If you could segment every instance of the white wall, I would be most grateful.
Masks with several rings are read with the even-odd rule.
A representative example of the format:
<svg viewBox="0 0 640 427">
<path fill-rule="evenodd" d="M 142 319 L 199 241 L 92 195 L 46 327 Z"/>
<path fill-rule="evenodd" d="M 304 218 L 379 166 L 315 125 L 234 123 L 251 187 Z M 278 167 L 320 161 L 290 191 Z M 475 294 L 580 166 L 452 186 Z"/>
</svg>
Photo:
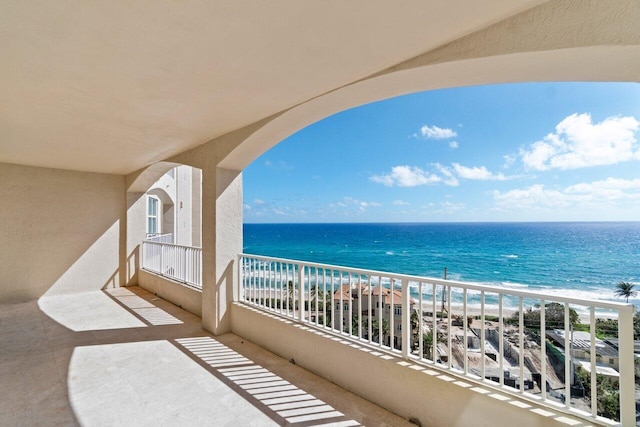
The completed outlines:
<svg viewBox="0 0 640 427">
<path fill-rule="evenodd" d="M 120 281 L 119 272 L 121 220 L 125 212 L 125 181 L 124 176 L 66 171 L 62 170 L 22 166 L 0 163 L 0 269 L 0 302 L 24 301 L 45 295 L 77 292 L 101 289 L 108 286 L 118 286 Z"/>
<path fill-rule="evenodd" d="M 138 271 L 138 285 L 150 292 L 198 316 L 202 317 L 202 292 L 198 290 L 142 269 Z"/>
</svg>

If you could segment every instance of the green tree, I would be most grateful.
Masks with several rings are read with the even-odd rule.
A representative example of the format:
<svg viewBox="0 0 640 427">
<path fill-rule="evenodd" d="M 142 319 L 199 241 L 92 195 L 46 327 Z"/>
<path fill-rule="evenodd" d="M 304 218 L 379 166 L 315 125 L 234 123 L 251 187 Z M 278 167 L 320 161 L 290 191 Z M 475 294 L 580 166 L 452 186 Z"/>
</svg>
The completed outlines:
<svg viewBox="0 0 640 427">
<path fill-rule="evenodd" d="M 629 282 L 620 282 L 616 284 L 615 295 L 621 297 L 625 298 L 627 303 L 628 303 L 630 297 L 634 297 L 637 295 L 637 291 L 634 289 L 635 285 Z"/>
<path fill-rule="evenodd" d="M 381 342 L 379 338 L 380 324 L 378 319 L 374 319 L 372 322 L 372 329 L 373 341 Z M 382 342 L 385 343 L 390 334 L 389 323 L 384 317 L 382 320 Z"/>
<path fill-rule="evenodd" d="M 423 357 L 427 359 L 432 359 L 433 341 L 433 331 L 429 331 L 423 334 Z M 436 337 L 438 343 L 442 343 L 446 342 L 446 338 L 445 333 L 437 332 Z"/>
<path fill-rule="evenodd" d="M 564 329 L 564 304 L 553 302 L 545 305 L 545 327 L 548 329 Z M 528 328 L 540 328 L 540 307 L 529 307 L 523 314 L 524 326 Z M 579 321 L 579 316 L 576 310 L 570 308 L 569 313 L 569 319 L 570 325 L 575 326 Z M 519 319 L 519 312 L 515 312 L 511 318 L 511 323 L 517 323 Z"/>
<path fill-rule="evenodd" d="M 609 378 L 599 374 L 596 376 L 597 398 L 597 409 L 599 414 L 603 416 L 619 422 L 620 416 L 619 390 L 610 378 Z M 585 391 L 585 396 L 590 399 L 591 393 L 591 374 L 587 371 L 579 367 L 576 371 L 577 379 L 583 384 Z"/>
</svg>

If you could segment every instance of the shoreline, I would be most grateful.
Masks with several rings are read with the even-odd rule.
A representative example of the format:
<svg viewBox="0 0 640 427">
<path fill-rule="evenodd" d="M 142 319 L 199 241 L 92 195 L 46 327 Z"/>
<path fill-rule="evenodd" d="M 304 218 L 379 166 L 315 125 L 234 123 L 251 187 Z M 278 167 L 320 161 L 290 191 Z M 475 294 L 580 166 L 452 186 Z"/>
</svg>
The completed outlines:
<svg viewBox="0 0 640 427">
<path fill-rule="evenodd" d="M 618 317 L 617 313 L 609 312 L 601 312 L 595 311 L 595 319 L 606 320 L 617 319 Z M 481 310 L 480 306 L 467 304 L 467 316 L 481 317 Z M 499 306 L 486 304 L 485 307 L 485 316 L 489 316 L 498 317 L 499 313 Z M 464 307 L 462 303 L 451 303 L 451 309 L 452 315 L 463 315 Z M 518 308 L 502 306 L 503 318 L 509 318 L 518 312 Z M 579 317 L 579 323 L 589 325 L 590 323 L 590 314 L 587 312 L 576 311 Z M 422 312 L 433 312 L 433 304 L 423 302 L 422 308 Z M 441 305 L 436 304 L 436 312 L 441 311 Z M 423 316 L 423 318 L 430 320 L 431 316 Z M 524 310 L 528 309 L 524 306 Z"/>
</svg>

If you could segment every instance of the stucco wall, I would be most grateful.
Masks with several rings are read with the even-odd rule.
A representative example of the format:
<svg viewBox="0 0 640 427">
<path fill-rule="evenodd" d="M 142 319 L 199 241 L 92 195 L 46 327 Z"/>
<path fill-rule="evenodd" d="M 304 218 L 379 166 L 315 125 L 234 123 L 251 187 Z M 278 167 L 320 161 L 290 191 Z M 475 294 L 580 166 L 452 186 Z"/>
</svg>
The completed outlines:
<svg viewBox="0 0 640 427">
<path fill-rule="evenodd" d="M 309 327 L 258 311 L 241 303 L 234 303 L 231 308 L 232 314 L 232 332 L 288 360 L 293 359 L 296 364 L 401 416 L 406 419 L 417 418 L 423 426 L 474 426 L 478 427 L 511 426 L 539 426 L 584 425 L 574 418 L 547 408 L 543 411 L 534 403 L 525 402 L 491 388 L 473 384 L 452 375 L 369 349 Z"/>
<path fill-rule="evenodd" d="M 198 316 L 202 316 L 202 292 L 153 273 L 140 269 L 138 275 L 138 285 L 143 288 L 176 305 Z"/>
<path fill-rule="evenodd" d="M 0 269 L 0 302 L 22 301 L 40 297 L 45 294 L 60 294 L 95 290 L 119 284 L 120 231 L 121 216 L 125 213 L 125 181 L 123 176 L 68 171 L 53 169 L 29 167 L 0 163 Z"/>
</svg>

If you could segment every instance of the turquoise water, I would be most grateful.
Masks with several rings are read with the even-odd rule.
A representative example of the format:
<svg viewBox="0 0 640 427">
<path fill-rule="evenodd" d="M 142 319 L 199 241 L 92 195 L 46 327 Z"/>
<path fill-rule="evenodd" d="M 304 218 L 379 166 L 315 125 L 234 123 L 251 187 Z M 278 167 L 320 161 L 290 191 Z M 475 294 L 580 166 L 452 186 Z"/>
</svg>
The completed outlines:
<svg viewBox="0 0 640 427">
<path fill-rule="evenodd" d="M 614 287 L 620 280 L 640 284 L 640 222 L 612 223 L 439 223 L 405 224 L 244 224 L 244 252 L 252 254 L 433 277 L 442 277 L 445 266 L 450 279 L 529 289 L 579 298 L 615 300 Z M 640 295 L 629 302 L 640 305 Z"/>
</svg>

